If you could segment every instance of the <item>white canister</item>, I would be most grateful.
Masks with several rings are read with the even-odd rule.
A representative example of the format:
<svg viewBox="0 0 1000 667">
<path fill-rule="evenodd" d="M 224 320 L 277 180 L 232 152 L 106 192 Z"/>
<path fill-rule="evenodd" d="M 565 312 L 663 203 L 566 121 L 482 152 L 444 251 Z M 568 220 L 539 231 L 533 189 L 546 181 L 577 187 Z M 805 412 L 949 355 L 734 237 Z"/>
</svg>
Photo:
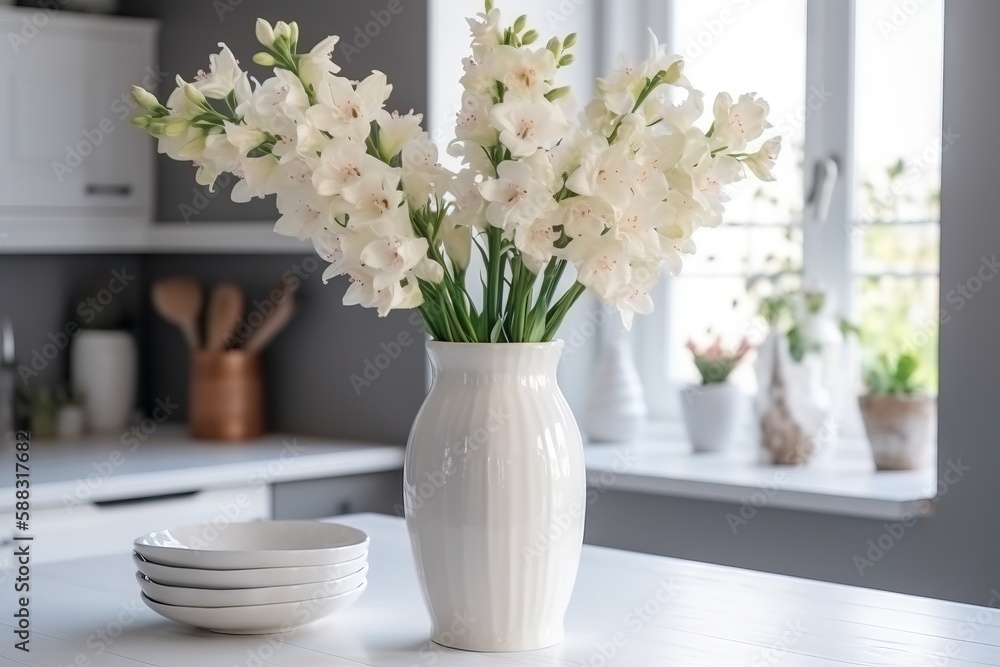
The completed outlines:
<svg viewBox="0 0 1000 667">
<path fill-rule="evenodd" d="M 81 393 L 88 426 L 91 431 L 105 433 L 125 430 L 129 423 L 136 403 L 137 385 L 137 346 L 132 333 L 121 330 L 81 330 L 74 339 L 71 348 L 71 383 L 74 391 Z"/>
</svg>

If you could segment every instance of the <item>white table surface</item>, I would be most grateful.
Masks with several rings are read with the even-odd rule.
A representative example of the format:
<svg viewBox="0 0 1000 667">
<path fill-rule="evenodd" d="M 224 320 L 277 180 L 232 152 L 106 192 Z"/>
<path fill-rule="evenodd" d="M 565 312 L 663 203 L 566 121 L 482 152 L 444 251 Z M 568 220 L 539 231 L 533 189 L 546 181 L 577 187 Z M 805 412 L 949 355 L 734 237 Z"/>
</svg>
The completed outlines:
<svg viewBox="0 0 1000 667">
<path fill-rule="evenodd" d="M 481 654 L 442 649 L 428 641 L 429 623 L 419 592 L 403 520 L 365 513 L 336 519 L 364 529 L 371 535 L 370 586 L 359 602 L 339 614 L 290 635 L 243 637 L 219 635 L 182 626 L 157 616 L 140 603 L 126 544 L 120 555 L 37 566 L 31 574 L 31 653 L 13 650 L 13 630 L 0 628 L 0 661 L 49 667 L 68 665 L 112 667 L 217 667 L 267 665 L 291 667 L 367 665 L 407 667 L 473 665 L 571 665 L 641 667 L 722 667 L 787 665 L 793 667 L 865 665 L 969 667 L 1000 664 L 1000 614 L 990 609 L 589 546 L 585 547 L 574 597 L 568 614 L 566 640 L 557 647 L 529 653 Z M 13 592 L 4 589 L 0 625 L 12 626 Z"/>
</svg>

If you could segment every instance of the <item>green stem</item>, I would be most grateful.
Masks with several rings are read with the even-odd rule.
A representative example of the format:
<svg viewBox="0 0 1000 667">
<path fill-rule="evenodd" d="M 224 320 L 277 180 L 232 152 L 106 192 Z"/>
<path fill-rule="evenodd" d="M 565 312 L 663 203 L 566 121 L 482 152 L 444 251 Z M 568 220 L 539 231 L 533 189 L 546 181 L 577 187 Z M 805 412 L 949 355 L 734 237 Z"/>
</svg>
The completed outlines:
<svg viewBox="0 0 1000 667">
<path fill-rule="evenodd" d="M 568 312 L 580 297 L 586 290 L 585 286 L 577 281 L 557 302 L 550 310 L 547 317 L 547 324 L 543 338 L 543 342 L 549 342 L 557 332 Z"/>
</svg>

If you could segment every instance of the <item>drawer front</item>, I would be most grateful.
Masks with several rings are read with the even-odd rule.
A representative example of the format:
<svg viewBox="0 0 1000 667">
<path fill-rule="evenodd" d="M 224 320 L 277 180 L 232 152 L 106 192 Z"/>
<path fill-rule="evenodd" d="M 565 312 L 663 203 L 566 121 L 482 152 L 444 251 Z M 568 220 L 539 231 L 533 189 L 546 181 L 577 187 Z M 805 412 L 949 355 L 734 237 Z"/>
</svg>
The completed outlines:
<svg viewBox="0 0 1000 667">
<path fill-rule="evenodd" d="M 33 564 L 78 558 L 130 552 L 133 540 L 144 533 L 182 524 L 206 521 L 214 523 L 221 527 L 229 523 L 269 519 L 271 514 L 271 494 L 269 485 L 253 486 L 84 504 L 71 508 L 51 508 L 32 511 L 29 534 L 34 537 L 31 548 Z M 14 515 L 10 513 L 0 514 L 0 587 L 17 570 L 12 561 Z"/>
</svg>

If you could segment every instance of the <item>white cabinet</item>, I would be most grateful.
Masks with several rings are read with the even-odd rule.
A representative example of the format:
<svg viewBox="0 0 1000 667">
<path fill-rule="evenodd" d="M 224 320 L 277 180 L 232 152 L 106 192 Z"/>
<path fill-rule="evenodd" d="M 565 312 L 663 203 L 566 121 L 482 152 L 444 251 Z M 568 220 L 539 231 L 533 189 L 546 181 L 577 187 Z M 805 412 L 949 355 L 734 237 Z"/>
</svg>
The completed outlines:
<svg viewBox="0 0 1000 667">
<path fill-rule="evenodd" d="M 156 23 L 148 21 L 113 17 L 86 16 L 28 8 L 0 8 L 0 32 L 6 42 L 0 52 L 0 230 L 16 243 L 19 233 L 68 233 L 77 240 L 89 234 L 112 231 L 146 235 L 152 216 L 155 147 L 149 138 L 131 125 L 130 118 L 138 112 L 129 94 L 131 85 L 139 83 L 156 90 L 163 75 L 156 66 Z"/>
</svg>

